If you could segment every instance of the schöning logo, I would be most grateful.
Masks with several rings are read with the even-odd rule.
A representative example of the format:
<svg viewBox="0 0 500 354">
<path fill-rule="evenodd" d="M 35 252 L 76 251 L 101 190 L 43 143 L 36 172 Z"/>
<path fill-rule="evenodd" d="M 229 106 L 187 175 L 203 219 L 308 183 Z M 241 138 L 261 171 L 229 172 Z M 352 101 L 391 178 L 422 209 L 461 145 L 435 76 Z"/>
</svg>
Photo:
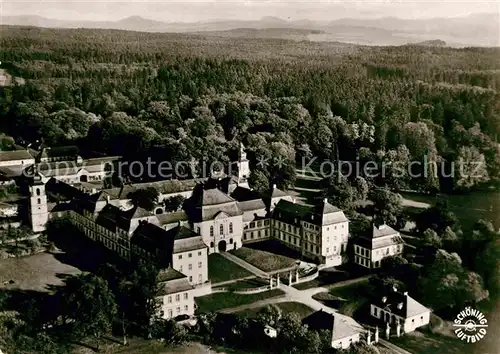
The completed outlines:
<svg viewBox="0 0 500 354">
<path fill-rule="evenodd" d="M 455 319 L 453 326 L 456 327 L 455 332 L 458 338 L 469 343 L 473 343 L 477 342 L 483 338 L 487 334 L 486 328 L 488 327 L 486 318 L 480 311 L 467 307 L 459 313 Z"/>
</svg>

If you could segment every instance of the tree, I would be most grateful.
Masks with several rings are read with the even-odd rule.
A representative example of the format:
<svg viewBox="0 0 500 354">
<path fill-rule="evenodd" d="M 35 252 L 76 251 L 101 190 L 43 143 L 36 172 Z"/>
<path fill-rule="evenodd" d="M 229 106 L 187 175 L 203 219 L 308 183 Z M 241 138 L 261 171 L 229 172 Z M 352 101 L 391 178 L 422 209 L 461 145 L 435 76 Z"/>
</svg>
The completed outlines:
<svg viewBox="0 0 500 354">
<path fill-rule="evenodd" d="M 417 229 L 422 233 L 427 229 L 431 229 L 435 231 L 439 234 L 441 234 L 445 231 L 447 227 L 456 232 L 460 232 L 460 225 L 458 219 L 455 214 L 449 210 L 447 199 L 441 198 L 436 202 L 436 205 L 425 210 L 418 214 L 415 220 Z"/>
<path fill-rule="evenodd" d="M 423 235 L 424 243 L 428 245 L 432 246 L 436 248 L 440 248 L 442 244 L 441 238 L 439 236 L 435 231 L 431 229 L 428 229 L 424 231 Z"/>
<path fill-rule="evenodd" d="M 403 209 L 402 204 L 403 199 L 400 194 L 394 193 L 386 188 L 377 188 L 373 190 L 370 198 L 374 204 L 374 217 L 379 217 L 386 223 L 393 226 L 397 225 L 398 218 L 401 214 Z"/>
<path fill-rule="evenodd" d="M 287 313 L 282 318 L 277 327 L 278 333 L 277 339 L 281 344 L 281 349 L 287 353 L 318 353 L 321 347 L 321 341 L 318 333 L 314 331 L 309 331 L 307 326 L 302 324 L 300 316 L 296 313 Z"/>
<path fill-rule="evenodd" d="M 158 202 L 159 193 L 156 189 L 152 187 L 141 189 L 131 192 L 127 196 L 131 201 L 134 206 L 143 208 L 150 211 L 154 209 Z"/>
<path fill-rule="evenodd" d="M 158 282 L 157 278 L 158 272 L 156 266 L 151 263 L 140 261 L 136 266 L 133 272 L 128 278 L 130 285 L 128 296 L 131 303 L 131 313 L 133 320 L 147 332 L 147 336 L 151 337 L 150 328 L 150 323 L 157 318 L 159 312 L 158 291 Z"/>
<path fill-rule="evenodd" d="M 422 275 L 417 282 L 418 287 L 425 304 L 436 310 L 448 308 L 448 309 L 461 308 L 468 304 L 474 304 L 488 297 L 488 293 L 483 287 L 482 279 L 478 274 L 469 271 L 462 267 L 462 262 L 459 256 L 454 253 L 449 253 L 443 250 L 438 250 L 435 260 L 426 267 Z"/>
<path fill-rule="evenodd" d="M 272 305 L 268 305 L 259 311 L 257 315 L 257 320 L 264 325 L 268 325 L 273 327 L 277 325 L 281 319 L 282 317 L 282 313 L 280 308 L 274 304 L 270 304 Z"/>
<path fill-rule="evenodd" d="M 110 330 L 116 311 L 116 305 L 114 296 L 110 290 L 105 280 L 89 273 L 83 273 L 83 274 L 66 279 L 64 287 L 59 292 L 59 297 L 62 302 L 64 318 L 70 318 L 74 320 L 72 324 L 73 330 L 79 337 L 92 335 L 96 338 L 97 348 L 99 348 L 99 340 L 102 334 Z"/>
<path fill-rule="evenodd" d="M 253 189 L 259 193 L 264 193 L 268 191 L 269 189 L 269 179 L 265 172 L 259 169 L 252 169 L 249 178 L 249 184 Z"/>
<path fill-rule="evenodd" d="M 176 345 L 181 345 L 186 341 L 187 337 L 187 331 L 184 326 L 180 325 L 177 321 L 169 320 L 164 322 L 164 328 L 163 337 L 169 344 Z"/>
<path fill-rule="evenodd" d="M 489 178 L 485 156 L 474 147 L 460 147 L 457 158 L 455 162 L 458 171 L 454 171 L 456 175 L 455 180 L 456 189 L 469 189 L 481 183 L 489 181 Z"/>
<path fill-rule="evenodd" d="M 395 274 L 402 271 L 404 267 L 408 264 L 408 261 L 403 257 L 399 255 L 395 255 L 395 256 L 386 257 L 382 259 L 381 264 L 381 268 L 386 272 L 390 274 Z"/>
<path fill-rule="evenodd" d="M 179 211 L 182 207 L 186 198 L 181 195 L 177 195 L 169 198 L 164 201 L 165 207 L 165 211 Z"/>
</svg>

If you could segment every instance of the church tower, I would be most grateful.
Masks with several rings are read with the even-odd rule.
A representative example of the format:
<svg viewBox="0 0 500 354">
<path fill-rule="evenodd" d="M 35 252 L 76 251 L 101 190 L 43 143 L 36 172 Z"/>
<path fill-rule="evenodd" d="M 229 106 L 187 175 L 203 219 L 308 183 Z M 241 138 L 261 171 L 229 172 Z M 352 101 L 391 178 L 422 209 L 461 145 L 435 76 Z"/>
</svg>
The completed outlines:
<svg viewBox="0 0 500 354">
<path fill-rule="evenodd" d="M 246 183 L 248 178 L 249 178 L 250 172 L 249 161 L 246 154 L 243 144 L 241 144 L 240 147 L 240 154 L 238 162 L 238 183 Z"/>
<path fill-rule="evenodd" d="M 48 220 L 47 197 L 45 191 L 45 186 L 38 174 L 36 174 L 34 180 L 33 186 L 30 186 L 30 206 L 29 211 L 30 215 L 30 219 L 32 226 L 33 232 L 41 232 L 45 230 Z"/>
</svg>

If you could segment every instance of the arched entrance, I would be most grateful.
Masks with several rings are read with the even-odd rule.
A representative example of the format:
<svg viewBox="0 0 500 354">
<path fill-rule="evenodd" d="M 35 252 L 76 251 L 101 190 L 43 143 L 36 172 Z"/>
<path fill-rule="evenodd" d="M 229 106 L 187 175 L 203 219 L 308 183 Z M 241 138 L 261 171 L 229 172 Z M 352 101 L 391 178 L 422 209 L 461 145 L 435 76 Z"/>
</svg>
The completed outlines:
<svg viewBox="0 0 500 354">
<path fill-rule="evenodd" d="M 227 245 L 226 241 L 222 240 L 221 240 L 218 245 L 218 248 L 219 252 L 225 252 L 227 249 Z"/>
<path fill-rule="evenodd" d="M 80 178 L 80 182 L 88 182 L 88 176 L 86 175 L 81 175 Z"/>
</svg>

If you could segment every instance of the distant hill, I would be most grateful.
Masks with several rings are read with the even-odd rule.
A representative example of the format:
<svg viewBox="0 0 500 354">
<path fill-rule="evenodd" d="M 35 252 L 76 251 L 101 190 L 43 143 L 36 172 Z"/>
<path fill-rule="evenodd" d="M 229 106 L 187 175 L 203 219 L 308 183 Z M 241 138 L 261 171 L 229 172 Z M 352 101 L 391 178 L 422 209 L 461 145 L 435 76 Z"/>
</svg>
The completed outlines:
<svg viewBox="0 0 500 354">
<path fill-rule="evenodd" d="M 408 43 L 424 43 L 429 41 L 440 40 L 452 46 L 500 46 L 500 14 L 475 14 L 466 17 L 421 19 L 417 20 L 389 17 L 374 19 L 364 19 L 346 18 L 328 22 L 321 22 L 304 19 L 290 21 L 275 17 L 265 17 L 259 20 L 218 20 L 190 23 L 170 23 L 152 20 L 137 16 L 133 16 L 117 21 L 75 21 L 50 19 L 38 16 L 3 16 L 1 22 L 5 25 L 17 25 L 62 28 L 92 28 L 115 29 L 151 32 L 211 32 L 218 35 L 227 36 L 259 38 L 288 38 L 295 39 L 300 38 L 315 41 L 335 41 L 375 45 L 402 45 Z M 300 29 L 319 32 L 296 32 Z M 285 30 L 295 31 L 286 36 Z"/>
<path fill-rule="evenodd" d="M 326 33 L 321 30 L 317 30 L 294 28 L 265 28 L 261 29 L 247 28 L 237 28 L 239 29 L 234 29 L 222 31 L 212 31 L 194 32 L 197 34 L 207 36 L 215 36 L 233 38 L 259 38 L 295 40 L 301 41 L 302 40 L 308 40 L 310 35 L 318 35 Z"/>
<path fill-rule="evenodd" d="M 412 44 L 414 45 L 424 46 L 437 47 L 442 47 L 446 46 L 446 42 L 445 42 L 441 40 L 430 40 L 426 41 L 414 43 Z"/>
</svg>

